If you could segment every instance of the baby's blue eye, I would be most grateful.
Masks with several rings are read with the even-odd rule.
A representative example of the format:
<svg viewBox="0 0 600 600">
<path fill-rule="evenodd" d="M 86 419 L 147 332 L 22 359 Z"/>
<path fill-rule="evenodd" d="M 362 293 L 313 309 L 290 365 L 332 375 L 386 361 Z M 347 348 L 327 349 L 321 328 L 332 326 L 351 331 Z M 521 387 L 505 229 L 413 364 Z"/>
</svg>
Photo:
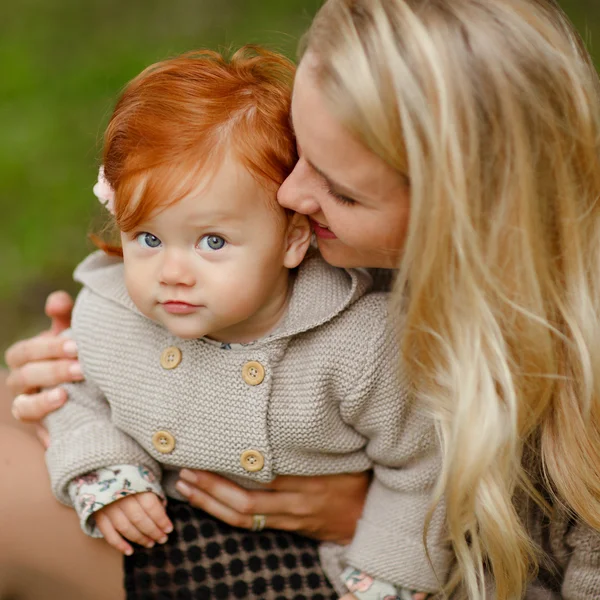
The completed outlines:
<svg viewBox="0 0 600 600">
<path fill-rule="evenodd" d="M 157 237 L 150 233 L 145 232 L 137 235 L 136 239 L 140 246 L 147 248 L 156 248 L 161 246 L 161 240 Z"/>
<path fill-rule="evenodd" d="M 214 251 L 222 249 L 227 243 L 222 237 L 215 235 L 206 235 L 201 238 L 197 246 L 202 250 L 210 250 Z"/>
</svg>

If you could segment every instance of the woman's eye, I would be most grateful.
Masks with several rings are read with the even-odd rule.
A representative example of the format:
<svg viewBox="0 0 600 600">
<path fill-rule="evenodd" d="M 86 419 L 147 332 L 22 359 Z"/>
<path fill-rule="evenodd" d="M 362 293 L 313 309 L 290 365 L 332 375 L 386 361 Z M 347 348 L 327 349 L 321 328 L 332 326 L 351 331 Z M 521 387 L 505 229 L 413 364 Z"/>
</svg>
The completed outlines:
<svg viewBox="0 0 600 600">
<path fill-rule="evenodd" d="M 358 203 L 354 200 L 345 196 L 335 193 L 331 194 L 338 203 L 348 206 L 352 206 L 357 204 Z"/>
<path fill-rule="evenodd" d="M 226 245 L 226 241 L 222 237 L 215 235 L 206 235 L 201 238 L 197 246 L 202 250 L 214 251 L 222 249 Z"/>
<path fill-rule="evenodd" d="M 357 204 L 357 202 L 351 198 L 350 198 L 339 193 L 332 189 L 330 185 L 325 181 L 325 187 L 328 193 L 339 203 L 344 205 L 351 206 Z"/>
<path fill-rule="evenodd" d="M 144 232 L 137 235 L 136 239 L 140 246 L 147 248 L 155 248 L 160 247 L 162 243 L 160 239 L 152 234 L 150 233 Z"/>
</svg>

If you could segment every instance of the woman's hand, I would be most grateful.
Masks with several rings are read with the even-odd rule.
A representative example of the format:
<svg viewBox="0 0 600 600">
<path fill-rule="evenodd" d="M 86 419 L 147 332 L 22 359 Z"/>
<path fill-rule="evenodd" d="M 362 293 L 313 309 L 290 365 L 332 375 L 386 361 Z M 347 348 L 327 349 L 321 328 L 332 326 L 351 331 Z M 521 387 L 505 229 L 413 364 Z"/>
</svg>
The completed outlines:
<svg viewBox="0 0 600 600">
<path fill-rule="evenodd" d="M 280 476 L 261 490 L 247 490 L 216 474 L 204 471 L 193 471 L 184 469 L 176 486 L 178 490 L 194 506 L 233 526 L 251 529 L 254 515 L 264 515 L 266 519 L 265 527 L 296 532 L 320 540 L 347 544 L 353 537 L 357 522 L 361 514 L 370 480 L 370 473 L 345 474 L 307 477 L 293 476 Z"/>
<path fill-rule="evenodd" d="M 49 330 L 29 339 L 15 343 L 6 351 L 5 360 L 11 371 L 6 381 L 10 391 L 16 397 L 13 403 L 13 415 L 21 421 L 34 422 L 40 420 L 49 413 L 61 406 L 66 401 L 66 392 L 62 389 L 54 387 L 59 384 L 83 379 L 79 364 L 76 360 L 77 350 L 75 342 L 58 335 L 70 326 L 73 301 L 66 292 L 55 292 L 49 296 L 46 302 L 45 312 L 51 319 L 51 326 Z"/>
</svg>

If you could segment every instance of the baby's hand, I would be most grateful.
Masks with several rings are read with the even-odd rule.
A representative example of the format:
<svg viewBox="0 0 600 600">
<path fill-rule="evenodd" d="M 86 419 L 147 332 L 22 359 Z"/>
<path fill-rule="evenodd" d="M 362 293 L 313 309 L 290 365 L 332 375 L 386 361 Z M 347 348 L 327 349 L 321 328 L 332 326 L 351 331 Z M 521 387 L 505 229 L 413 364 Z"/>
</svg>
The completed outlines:
<svg viewBox="0 0 600 600">
<path fill-rule="evenodd" d="M 109 504 L 94 514 L 96 525 L 108 543 L 124 554 L 130 556 L 133 552 L 132 546 L 126 542 L 124 538 L 149 548 L 153 547 L 156 542 L 163 543 L 167 542 L 167 534 L 172 533 L 173 527 L 159 498 L 154 492 L 143 492 L 130 495 Z"/>
</svg>

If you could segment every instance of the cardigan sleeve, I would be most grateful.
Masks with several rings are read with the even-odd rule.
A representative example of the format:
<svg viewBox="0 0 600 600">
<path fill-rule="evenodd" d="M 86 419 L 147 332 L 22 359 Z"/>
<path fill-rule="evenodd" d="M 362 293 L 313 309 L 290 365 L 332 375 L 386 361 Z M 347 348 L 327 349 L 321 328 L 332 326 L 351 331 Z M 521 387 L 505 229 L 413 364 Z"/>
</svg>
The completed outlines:
<svg viewBox="0 0 600 600">
<path fill-rule="evenodd" d="M 564 600 L 586 600 L 594 598 L 600 598 L 600 532 L 579 521 L 575 521 L 566 537 L 566 543 L 568 547 L 568 560 L 565 571 L 561 593 Z"/>
<path fill-rule="evenodd" d="M 69 486 L 69 494 L 73 505 L 78 515 L 81 526 L 84 532 L 92 537 L 102 537 L 101 531 L 97 528 L 95 520 L 95 513 L 111 503 L 118 501 L 127 496 L 145 492 L 153 492 L 166 504 L 166 499 L 159 482 L 149 470 L 144 467 L 129 465 L 113 465 L 95 470 L 72 481 Z"/>
<path fill-rule="evenodd" d="M 373 463 L 374 475 L 354 538 L 345 552 L 345 563 L 376 578 L 404 588 L 435 593 L 445 583 L 452 555 L 445 538 L 445 512 L 442 504 L 436 508 L 429 523 L 426 549 L 423 538 L 426 521 L 430 507 L 430 498 L 440 470 L 440 454 L 433 421 L 416 403 L 407 382 L 399 372 L 400 354 L 392 333 L 385 326 L 373 332 L 362 368 L 362 375 L 356 389 L 341 403 L 342 417 L 367 439 L 366 452 Z"/>
<path fill-rule="evenodd" d="M 82 382 L 64 385 L 68 395 L 68 401 L 59 409 L 46 417 L 45 422 L 49 432 L 51 442 L 46 454 L 46 461 L 53 491 L 58 500 L 68 505 L 72 505 L 69 488 L 71 482 L 94 470 L 117 464 L 141 465 L 146 468 L 159 480 L 162 473 L 159 464 L 131 437 L 119 429 L 112 423 L 110 406 L 102 392 L 94 382 L 87 379 Z"/>
</svg>

